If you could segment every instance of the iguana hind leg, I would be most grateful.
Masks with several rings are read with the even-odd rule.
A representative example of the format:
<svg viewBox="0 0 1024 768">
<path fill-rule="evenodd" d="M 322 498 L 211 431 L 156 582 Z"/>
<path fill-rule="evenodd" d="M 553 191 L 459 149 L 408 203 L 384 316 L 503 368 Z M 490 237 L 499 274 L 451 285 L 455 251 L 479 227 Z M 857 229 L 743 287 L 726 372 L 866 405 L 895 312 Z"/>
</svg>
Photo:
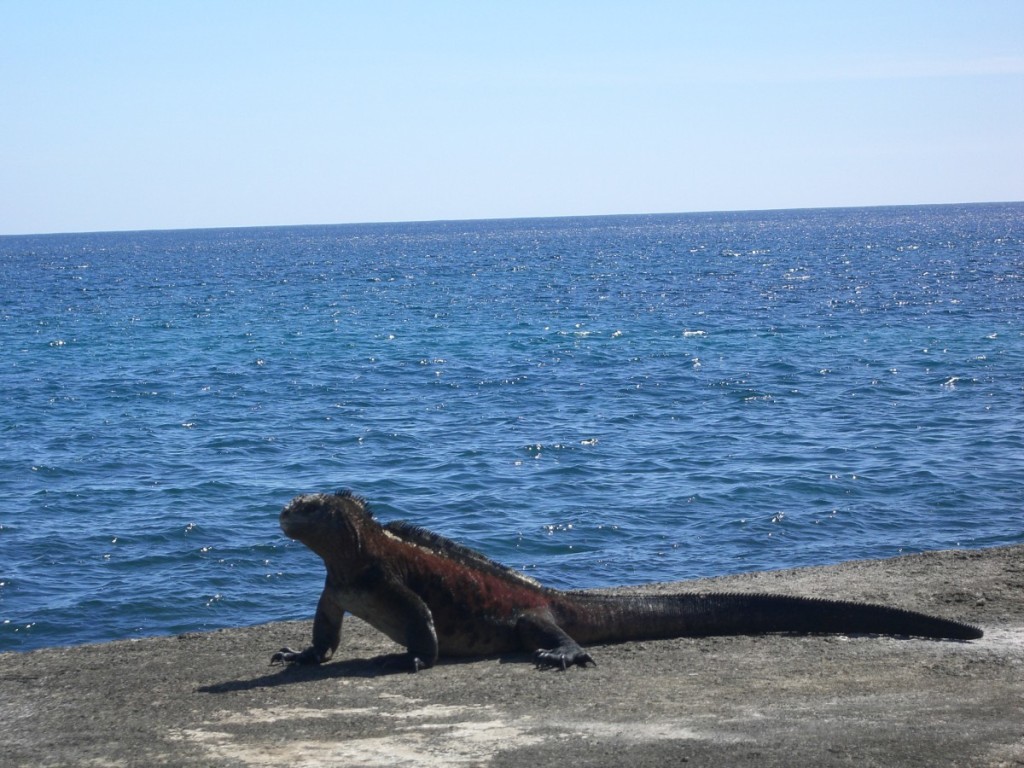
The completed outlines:
<svg viewBox="0 0 1024 768">
<path fill-rule="evenodd" d="M 535 664 L 537 668 L 555 667 L 564 670 L 573 665 L 585 667 L 589 664 L 596 665 L 592 657 L 552 619 L 546 610 L 542 613 L 531 612 L 523 614 L 517 621 L 517 631 L 525 648 L 532 651 Z"/>
</svg>

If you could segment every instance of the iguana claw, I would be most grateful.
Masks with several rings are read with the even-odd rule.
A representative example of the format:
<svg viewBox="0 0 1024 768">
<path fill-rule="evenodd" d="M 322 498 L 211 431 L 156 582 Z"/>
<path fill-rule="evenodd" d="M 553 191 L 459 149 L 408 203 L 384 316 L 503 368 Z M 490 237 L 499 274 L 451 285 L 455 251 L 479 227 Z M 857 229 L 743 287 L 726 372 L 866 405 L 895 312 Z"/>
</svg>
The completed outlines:
<svg viewBox="0 0 1024 768">
<path fill-rule="evenodd" d="M 269 665 L 284 664 L 319 664 L 320 660 L 312 648 L 305 650 L 307 651 L 297 652 L 289 647 L 285 647 L 273 654 Z"/>
<path fill-rule="evenodd" d="M 541 649 L 535 652 L 534 657 L 535 667 L 539 669 L 553 667 L 559 667 L 565 672 L 569 666 L 577 665 L 585 668 L 588 664 L 596 666 L 595 662 L 588 652 L 581 650 L 567 650 L 557 648 L 553 649 Z"/>
</svg>

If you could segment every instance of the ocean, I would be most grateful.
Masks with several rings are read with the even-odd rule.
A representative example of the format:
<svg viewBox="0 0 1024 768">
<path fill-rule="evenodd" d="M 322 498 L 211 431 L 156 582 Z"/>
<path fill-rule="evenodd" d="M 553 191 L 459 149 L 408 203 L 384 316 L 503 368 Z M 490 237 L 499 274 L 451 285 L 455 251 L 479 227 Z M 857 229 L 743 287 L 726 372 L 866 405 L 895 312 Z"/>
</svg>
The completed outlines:
<svg viewBox="0 0 1024 768">
<path fill-rule="evenodd" d="M 554 587 L 602 587 L 1024 541 L 1024 203 L 266 228 L 0 237 L 0 650 L 20 650 L 311 617 L 324 579 L 320 559 L 279 532 L 277 513 L 296 493 L 350 489 L 368 498 L 379 518 L 409 520 L 471 546 Z"/>
</svg>

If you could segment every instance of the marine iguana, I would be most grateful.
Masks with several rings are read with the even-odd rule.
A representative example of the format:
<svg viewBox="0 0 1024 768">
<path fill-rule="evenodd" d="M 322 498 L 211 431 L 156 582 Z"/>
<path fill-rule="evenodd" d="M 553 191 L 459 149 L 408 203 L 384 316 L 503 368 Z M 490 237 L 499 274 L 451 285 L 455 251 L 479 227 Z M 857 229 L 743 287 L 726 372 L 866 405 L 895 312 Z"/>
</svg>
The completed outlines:
<svg viewBox="0 0 1024 768">
<path fill-rule="evenodd" d="M 336 494 L 312 494 L 295 497 L 279 515 L 284 534 L 305 544 L 324 560 L 328 576 L 313 619 L 312 645 L 300 652 L 285 647 L 273 655 L 271 663 L 319 664 L 330 659 L 339 645 L 344 612 L 358 616 L 407 649 L 404 662 L 413 672 L 434 665 L 439 656 L 473 656 L 520 651 L 533 652 L 537 667 L 595 664 L 581 644 L 693 636 L 752 634 L 777 632 L 889 634 L 967 640 L 982 637 L 980 628 L 911 611 L 877 605 L 777 595 L 699 592 L 658 595 L 618 595 L 551 589 L 464 546 L 405 522 L 377 523 L 363 499 L 346 490 Z"/>
</svg>

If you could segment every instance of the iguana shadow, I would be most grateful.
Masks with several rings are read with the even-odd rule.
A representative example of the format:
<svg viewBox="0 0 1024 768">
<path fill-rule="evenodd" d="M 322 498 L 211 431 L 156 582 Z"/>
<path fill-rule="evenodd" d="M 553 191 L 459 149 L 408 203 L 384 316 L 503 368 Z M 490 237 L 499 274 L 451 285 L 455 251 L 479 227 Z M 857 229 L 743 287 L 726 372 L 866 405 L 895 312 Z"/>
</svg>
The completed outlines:
<svg viewBox="0 0 1024 768">
<path fill-rule="evenodd" d="M 231 693 L 339 678 L 373 678 L 397 675 L 412 674 L 409 670 L 397 663 L 406 659 L 406 654 L 389 654 L 370 658 L 333 661 L 320 665 L 275 667 L 275 671 L 249 680 L 233 680 L 196 687 L 198 693 L 218 694 Z M 435 667 L 463 664 L 496 659 L 501 663 L 530 662 L 529 654 L 517 653 L 489 656 L 439 659 Z M 419 674 L 430 674 L 428 669 Z"/>
</svg>

